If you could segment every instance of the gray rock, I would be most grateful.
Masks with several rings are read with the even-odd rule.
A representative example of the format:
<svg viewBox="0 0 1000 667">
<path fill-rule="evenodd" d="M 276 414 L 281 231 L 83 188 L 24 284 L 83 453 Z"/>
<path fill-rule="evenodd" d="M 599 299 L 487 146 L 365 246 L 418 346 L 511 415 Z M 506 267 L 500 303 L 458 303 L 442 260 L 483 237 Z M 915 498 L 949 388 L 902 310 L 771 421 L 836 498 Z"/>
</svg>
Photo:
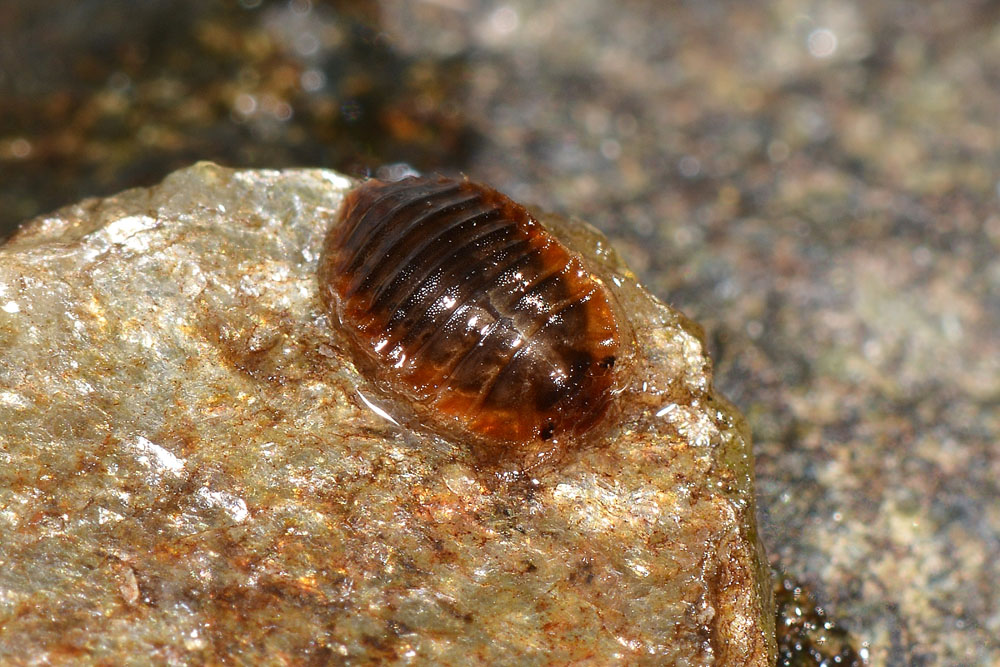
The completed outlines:
<svg viewBox="0 0 1000 667">
<path fill-rule="evenodd" d="M 202 164 L 172 174 L 159 186 L 81 203 L 29 223 L 0 250 L 0 656 L 4 662 L 76 660 L 123 662 L 138 656 L 165 662 L 236 660 L 525 664 L 581 663 L 764 664 L 774 659 L 769 579 L 755 529 L 751 451 L 744 420 L 711 388 L 711 370 L 698 327 L 642 290 L 598 234 L 581 223 L 546 217 L 543 222 L 596 266 L 631 317 L 638 348 L 606 442 L 574 452 L 528 484 L 504 485 L 483 477 L 465 445 L 397 425 L 380 407 L 387 405 L 340 352 L 332 325 L 316 297 L 317 251 L 351 181 L 325 170 L 238 171 Z"/>
</svg>

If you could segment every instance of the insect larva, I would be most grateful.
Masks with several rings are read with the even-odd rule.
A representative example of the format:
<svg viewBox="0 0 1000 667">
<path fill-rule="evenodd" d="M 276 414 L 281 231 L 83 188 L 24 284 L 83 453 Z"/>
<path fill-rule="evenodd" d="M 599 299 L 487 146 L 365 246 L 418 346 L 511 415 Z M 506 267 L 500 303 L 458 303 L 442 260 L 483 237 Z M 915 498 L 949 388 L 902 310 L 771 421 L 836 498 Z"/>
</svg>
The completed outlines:
<svg viewBox="0 0 1000 667">
<path fill-rule="evenodd" d="M 383 390 L 413 403 L 423 421 L 439 430 L 471 436 L 486 458 L 498 460 L 525 452 L 539 452 L 591 429 L 604 414 L 613 390 L 621 344 L 618 320 L 606 287 L 586 269 L 582 259 L 553 237 L 523 207 L 492 188 L 460 179 L 412 177 L 396 182 L 369 180 L 351 191 L 325 241 L 319 272 L 322 299 L 347 334 L 357 363 Z"/>
</svg>

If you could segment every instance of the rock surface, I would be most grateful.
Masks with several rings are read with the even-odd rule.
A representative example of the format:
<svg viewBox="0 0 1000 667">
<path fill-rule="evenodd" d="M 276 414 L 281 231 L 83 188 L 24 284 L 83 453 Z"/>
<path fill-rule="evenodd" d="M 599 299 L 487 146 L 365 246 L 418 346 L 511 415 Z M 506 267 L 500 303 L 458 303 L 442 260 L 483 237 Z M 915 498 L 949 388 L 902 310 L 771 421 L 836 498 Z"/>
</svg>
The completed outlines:
<svg viewBox="0 0 1000 667">
<path fill-rule="evenodd" d="M 631 317 L 637 340 L 632 382 L 621 397 L 607 442 L 574 453 L 527 485 L 500 485 L 478 474 L 466 446 L 398 427 L 379 411 L 380 399 L 341 354 L 315 293 L 316 253 L 350 181 L 330 171 L 233 171 L 204 163 L 173 174 L 157 187 L 81 203 L 25 225 L 0 253 L 0 661 L 121 660 L 137 655 L 156 660 L 389 660 L 443 664 L 653 663 L 750 665 L 774 660 L 770 585 L 755 528 L 751 448 L 742 418 L 711 389 L 711 370 L 697 326 L 644 292 L 596 233 L 581 224 L 546 217 L 546 225 L 592 261 Z"/>
</svg>

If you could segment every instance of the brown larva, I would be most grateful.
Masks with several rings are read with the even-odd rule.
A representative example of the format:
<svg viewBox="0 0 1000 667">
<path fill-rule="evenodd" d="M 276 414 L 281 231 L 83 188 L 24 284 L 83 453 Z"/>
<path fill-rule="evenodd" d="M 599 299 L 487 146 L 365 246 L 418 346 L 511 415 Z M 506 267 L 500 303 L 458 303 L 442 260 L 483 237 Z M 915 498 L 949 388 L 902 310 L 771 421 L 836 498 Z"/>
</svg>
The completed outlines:
<svg viewBox="0 0 1000 667">
<path fill-rule="evenodd" d="M 549 234 L 524 207 L 489 187 L 458 179 L 414 177 L 395 182 L 368 181 L 351 191 L 327 237 L 319 272 L 322 299 L 346 332 L 358 364 L 385 391 L 413 404 L 422 421 L 439 431 L 469 436 L 484 460 L 525 462 L 524 456 L 543 457 L 590 430 L 604 414 L 616 384 L 616 364 L 621 354 L 621 328 L 607 288 L 587 270 L 582 259 Z"/>
</svg>

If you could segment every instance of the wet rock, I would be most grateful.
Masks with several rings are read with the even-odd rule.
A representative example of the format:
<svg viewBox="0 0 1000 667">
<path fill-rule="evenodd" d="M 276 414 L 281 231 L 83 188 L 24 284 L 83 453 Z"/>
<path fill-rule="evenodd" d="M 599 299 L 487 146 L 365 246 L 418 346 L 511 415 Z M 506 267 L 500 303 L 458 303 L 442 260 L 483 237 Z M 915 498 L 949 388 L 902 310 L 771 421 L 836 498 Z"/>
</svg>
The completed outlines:
<svg viewBox="0 0 1000 667">
<path fill-rule="evenodd" d="M 140 654 L 155 660 L 394 660 L 444 664 L 534 664 L 575 661 L 596 663 L 764 664 L 775 659 L 770 584 L 754 523 L 752 461 L 746 428 L 739 414 L 712 390 L 710 367 L 698 327 L 645 292 L 598 234 L 581 223 L 545 216 L 549 229 L 590 260 L 629 315 L 637 340 L 628 384 L 611 412 L 604 437 L 517 483 L 505 484 L 483 474 L 466 444 L 394 423 L 392 409 L 347 359 L 317 297 L 315 269 L 324 234 L 351 182 L 331 171 L 231 171 L 203 163 L 175 173 L 159 186 L 81 203 L 29 223 L 0 250 L 0 657 L 12 661 L 76 658 L 116 661 Z"/>
<path fill-rule="evenodd" d="M 811 665 L 836 665 L 844 667 L 863 667 L 868 664 L 868 647 L 859 647 L 855 638 L 820 606 L 807 588 L 786 573 L 776 570 L 772 574 L 774 596 L 777 615 L 776 634 L 778 649 L 778 667 L 803 667 Z"/>
</svg>

